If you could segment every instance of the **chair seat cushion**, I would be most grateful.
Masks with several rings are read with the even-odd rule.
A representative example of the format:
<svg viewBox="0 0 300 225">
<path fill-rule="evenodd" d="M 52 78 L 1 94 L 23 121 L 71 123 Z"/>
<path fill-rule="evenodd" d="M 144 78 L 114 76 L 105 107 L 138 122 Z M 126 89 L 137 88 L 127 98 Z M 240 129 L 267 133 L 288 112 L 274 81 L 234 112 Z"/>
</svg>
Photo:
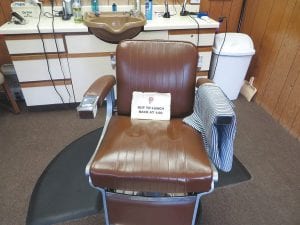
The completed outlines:
<svg viewBox="0 0 300 225">
<path fill-rule="evenodd" d="M 106 133 L 100 146 L 93 160 L 90 170 L 90 176 L 93 184 L 95 187 L 117 189 L 131 191 L 172 193 L 207 192 L 211 187 L 212 175 L 212 170 L 202 140 L 201 134 L 187 125 L 183 123 L 181 119 L 172 119 L 168 121 L 132 120 L 126 116 L 113 116 L 108 126 Z"/>
</svg>

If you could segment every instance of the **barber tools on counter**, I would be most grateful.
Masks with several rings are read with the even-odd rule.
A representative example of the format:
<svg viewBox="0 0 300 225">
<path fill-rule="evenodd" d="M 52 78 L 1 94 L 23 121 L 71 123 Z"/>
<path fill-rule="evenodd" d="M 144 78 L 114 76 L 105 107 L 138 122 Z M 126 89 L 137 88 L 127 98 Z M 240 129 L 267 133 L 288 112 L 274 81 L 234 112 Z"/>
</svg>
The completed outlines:
<svg viewBox="0 0 300 225">
<path fill-rule="evenodd" d="M 80 23 L 84 20 L 83 19 L 81 8 L 81 5 L 80 0 L 74 0 L 73 7 L 72 6 L 73 10 L 74 22 L 76 23 Z"/>
<path fill-rule="evenodd" d="M 182 16 L 186 16 L 190 13 L 187 11 L 186 12 L 186 8 L 187 0 L 184 0 L 183 5 L 182 3 L 182 8 L 180 14 Z"/>
<path fill-rule="evenodd" d="M 26 20 L 20 15 L 16 12 L 12 12 L 11 15 L 12 16 L 11 20 L 13 23 L 22 25 L 26 24 Z"/>
<path fill-rule="evenodd" d="M 165 8 L 165 12 L 163 16 L 165 18 L 170 18 L 170 14 L 168 5 L 168 1 L 167 0 L 164 2 Z"/>
<path fill-rule="evenodd" d="M 25 2 L 17 1 L 11 3 L 11 7 L 12 11 L 11 16 L 11 22 L 14 22 L 12 23 L 23 25 L 27 23 L 26 19 L 29 18 L 38 18 L 40 13 L 39 6 L 41 9 L 41 2 L 40 2 L 37 0 L 26 0 Z"/>
<path fill-rule="evenodd" d="M 69 20 L 71 18 L 72 14 L 72 0 L 63 0 L 62 3 L 63 10 L 63 14 L 62 19 L 65 20 Z"/>
<path fill-rule="evenodd" d="M 74 17 L 74 21 L 75 23 L 79 23 L 82 22 L 82 17 L 81 4 L 80 0 L 63 0 L 62 3 L 62 9 L 63 7 L 62 15 L 62 19 L 65 20 L 69 20 L 73 15 Z"/>
</svg>

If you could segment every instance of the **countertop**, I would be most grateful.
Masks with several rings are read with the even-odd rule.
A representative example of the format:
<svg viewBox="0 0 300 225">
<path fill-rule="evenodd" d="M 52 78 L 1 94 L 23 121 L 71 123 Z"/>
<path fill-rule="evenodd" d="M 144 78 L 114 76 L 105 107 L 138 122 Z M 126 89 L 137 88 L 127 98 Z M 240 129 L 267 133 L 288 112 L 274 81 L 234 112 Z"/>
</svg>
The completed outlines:
<svg viewBox="0 0 300 225">
<path fill-rule="evenodd" d="M 194 17 L 194 19 L 189 16 L 179 16 L 180 6 L 170 6 L 170 10 L 171 18 L 163 18 L 162 15 L 163 10 L 163 6 L 154 5 L 153 8 L 153 20 L 148 20 L 144 28 L 145 31 L 163 30 L 184 29 L 197 29 L 199 24 L 199 29 L 208 28 L 219 28 L 219 23 L 209 18 L 201 19 Z M 26 18 L 27 23 L 24 25 L 19 25 L 9 22 L 6 23 L 0 27 L 0 34 L 27 34 L 38 33 L 38 29 L 37 26 L 38 22 L 38 18 L 28 17 L 30 18 Z M 58 33 L 81 32 L 88 32 L 88 28 L 82 23 L 74 23 L 73 18 L 69 20 L 63 20 L 59 17 L 55 17 L 53 22 L 54 32 Z M 41 33 L 52 33 L 52 18 L 42 16 L 40 20 L 39 27 Z M 187 8 L 190 12 L 197 12 L 198 6 L 189 5 Z M 118 11 L 129 11 L 131 6 L 118 6 Z M 107 11 L 111 9 L 109 6 L 103 7 L 100 7 L 100 11 Z M 83 12 L 89 10 L 89 7 L 82 7 Z M 49 7 L 44 7 L 43 10 L 45 11 L 49 11 Z M 142 9 L 144 8 L 142 5 Z"/>
</svg>

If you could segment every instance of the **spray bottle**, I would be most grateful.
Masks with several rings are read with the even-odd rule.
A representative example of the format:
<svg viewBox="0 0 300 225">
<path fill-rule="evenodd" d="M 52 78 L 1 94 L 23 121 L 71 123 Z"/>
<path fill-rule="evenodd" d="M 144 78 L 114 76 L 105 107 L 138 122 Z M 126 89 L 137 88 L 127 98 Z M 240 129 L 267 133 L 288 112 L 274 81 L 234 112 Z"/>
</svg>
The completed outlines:
<svg viewBox="0 0 300 225">
<path fill-rule="evenodd" d="M 81 5 L 80 0 L 74 0 L 73 6 L 73 10 L 74 22 L 76 23 L 80 23 L 82 22 L 82 18 Z"/>
</svg>

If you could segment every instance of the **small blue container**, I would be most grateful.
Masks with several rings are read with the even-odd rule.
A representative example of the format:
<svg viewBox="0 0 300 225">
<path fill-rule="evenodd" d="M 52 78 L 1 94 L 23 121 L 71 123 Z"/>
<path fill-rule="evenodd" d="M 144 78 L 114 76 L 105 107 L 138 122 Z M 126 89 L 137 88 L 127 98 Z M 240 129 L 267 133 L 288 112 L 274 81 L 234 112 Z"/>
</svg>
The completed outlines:
<svg viewBox="0 0 300 225">
<path fill-rule="evenodd" d="M 112 6 L 112 10 L 113 12 L 117 12 L 117 7 L 116 3 L 113 3 Z"/>
<path fill-rule="evenodd" d="M 96 13 L 94 14 L 99 14 L 99 4 L 98 0 L 91 0 L 91 6 L 92 12 Z"/>
<path fill-rule="evenodd" d="M 145 5 L 145 15 L 147 20 L 152 20 L 152 0 L 146 0 Z"/>
</svg>

